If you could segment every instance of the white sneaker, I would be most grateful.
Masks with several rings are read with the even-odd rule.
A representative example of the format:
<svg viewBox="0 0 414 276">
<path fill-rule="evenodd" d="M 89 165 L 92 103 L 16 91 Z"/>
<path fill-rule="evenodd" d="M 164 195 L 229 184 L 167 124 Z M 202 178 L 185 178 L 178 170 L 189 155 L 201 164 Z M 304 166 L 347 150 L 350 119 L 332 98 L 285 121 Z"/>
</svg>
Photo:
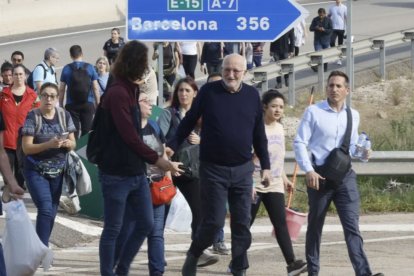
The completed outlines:
<svg viewBox="0 0 414 276">
<path fill-rule="evenodd" d="M 203 267 L 211 265 L 217 263 L 219 260 L 218 256 L 216 255 L 211 254 L 208 250 L 204 250 L 202 255 L 199 257 L 197 265 L 199 267 Z"/>
<path fill-rule="evenodd" d="M 342 62 L 340 58 L 336 63 L 338 65 L 342 65 Z"/>
</svg>

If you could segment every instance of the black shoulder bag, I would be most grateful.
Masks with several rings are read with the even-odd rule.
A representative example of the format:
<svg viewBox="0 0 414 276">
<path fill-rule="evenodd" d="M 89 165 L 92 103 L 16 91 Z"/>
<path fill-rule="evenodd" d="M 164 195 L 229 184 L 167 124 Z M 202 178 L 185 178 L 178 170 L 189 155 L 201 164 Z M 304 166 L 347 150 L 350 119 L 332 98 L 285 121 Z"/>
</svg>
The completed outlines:
<svg viewBox="0 0 414 276">
<path fill-rule="evenodd" d="M 340 148 L 336 148 L 332 150 L 326 159 L 324 164 L 320 166 L 314 166 L 315 171 L 323 177 L 330 181 L 337 183 L 342 181 L 351 168 L 351 158 L 349 154 L 350 140 L 352 129 L 352 116 L 350 108 L 346 108 L 347 116 L 347 125 L 345 133 L 343 142 Z"/>
</svg>

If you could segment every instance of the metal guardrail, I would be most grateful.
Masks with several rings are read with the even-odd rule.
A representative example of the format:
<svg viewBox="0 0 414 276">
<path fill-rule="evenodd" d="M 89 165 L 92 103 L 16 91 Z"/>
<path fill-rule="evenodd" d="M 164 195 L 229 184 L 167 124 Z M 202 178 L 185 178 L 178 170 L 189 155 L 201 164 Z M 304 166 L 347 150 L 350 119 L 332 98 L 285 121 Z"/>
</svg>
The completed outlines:
<svg viewBox="0 0 414 276">
<path fill-rule="evenodd" d="M 273 62 L 248 71 L 254 76 L 246 83 L 256 84 L 260 90 L 265 91 L 268 89 L 268 81 L 284 74 L 289 74 L 288 102 L 290 106 L 295 106 L 295 72 L 305 69 L 308 69 L 312 66 L 318 66 L 318 81 L 319 91 L 324 91 L 324 75 L 323 64 L 326 62 L 333 62 L 347 55 L 347 51 L 346 46 L 342 45 L 315 52 L 307 53 L 288 59 L 277 62 Z M 385 70 L 386 60 L 385 51 L 386 47 L 390 47 L 404 43 L 411 42 L 411 68 L 414 73 L 414 29 L 410 29 L 384 35 L 378 36 L 352 43 L 352 50 L 353 56 L 360 55 L 379 50 L 379 63 L 381 78 L 385 80 L 386 71 Z"/>
<path fill-rule="evenodd" d="M 358 175 L 373 176 L 393 176 L 410 175 L 414 175 L 414 151 L 374 151 L 368 163 L 364 163 L 358 160 L 353 160 L 352 166 Z M 290 151 L 286 153 L 285 160 L 285 171 L 288 175 L 293 173 L 294 169 L 295 161 L 294 152 Z M 303 171 L 299 170 L 298 175 L 304 175 Z"/>
</svg>

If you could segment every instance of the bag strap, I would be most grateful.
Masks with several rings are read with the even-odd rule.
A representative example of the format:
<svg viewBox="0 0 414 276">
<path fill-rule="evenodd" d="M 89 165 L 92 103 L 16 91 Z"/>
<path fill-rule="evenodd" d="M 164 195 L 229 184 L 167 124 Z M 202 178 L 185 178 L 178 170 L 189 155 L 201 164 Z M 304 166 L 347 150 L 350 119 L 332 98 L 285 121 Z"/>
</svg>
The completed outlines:
<svg viewBox="0 0 414 276">
<path fill-rule="evenodd" d="M 64 109 L 60 107 L 56 107 L 56 112 L 58 112 L 58 116 L 59 124 L 62 128 L 64 132 L 67 131 L 67 126 L 65 110 Z M 35 115 L 35 134 L 37 134 L 40 132 L 42 125 L 42 116 L 41 112 L 39 108 L 37 108 L 33 110 Z"/>
<path fill-rule="evenodd" d="M 152 128 L 153 128 L 157 135 L 158 136 L 160 136 L 161 130 L 158 124 L 154 121 L 150 119 L 149 118 L 148 123 Z"/>
<path fill-rule="evenodd" d="M 352 129 L 352 115 L 350 107 L 348 107 L 346 108 L 347 116 L 347 125 L 345 133 L 343 142 L 341 146 L 341 150 L 342 150 L 346 153 L 350 152 L 349 151 L 350 145 L 350 140 Z"/>
</svg>

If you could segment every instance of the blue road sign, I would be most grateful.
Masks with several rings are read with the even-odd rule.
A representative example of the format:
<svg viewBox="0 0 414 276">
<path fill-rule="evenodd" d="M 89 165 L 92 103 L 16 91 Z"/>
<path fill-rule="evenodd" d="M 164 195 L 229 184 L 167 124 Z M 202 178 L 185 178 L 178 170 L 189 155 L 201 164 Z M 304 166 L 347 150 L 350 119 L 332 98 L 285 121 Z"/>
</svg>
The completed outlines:
<svg viewBox="0 0 414 276">
<path fill-rule="evenodd" d="M 300 20 L 307 15 L 307 11 L 293 0 L 128 0 L 127 38 L 131 40 L 158 41 L 181 41 L 185 40 L 194 41 L 273 41 L 292 27 Z"/>
</svg>

